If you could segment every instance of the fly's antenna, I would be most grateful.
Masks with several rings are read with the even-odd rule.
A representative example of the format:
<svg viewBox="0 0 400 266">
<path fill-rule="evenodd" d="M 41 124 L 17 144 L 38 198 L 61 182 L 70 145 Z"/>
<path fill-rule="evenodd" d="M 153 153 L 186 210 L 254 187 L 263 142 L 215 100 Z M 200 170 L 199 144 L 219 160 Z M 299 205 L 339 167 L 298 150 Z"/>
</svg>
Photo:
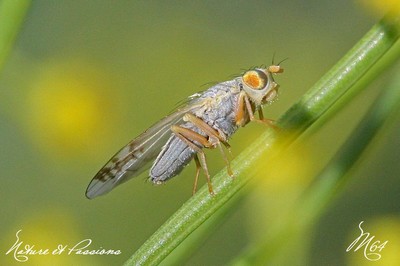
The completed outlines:
<svg viewBox="0 0 400 266">
<path fill-rule="evenodd" d="M 282 60 L 277 64 L 275 64 L 275 58 L 276 52 L 274 52 L 273 55 L 271 65 L 273 65 L 280 66 L 281 64 L 282 63 L 287 60 L 290 58 L 288 57 Z"/>
<path fill-rule="evenodd" d="M 277 66 L 281 66 L 279 65 L 290 58 L 288 57 L 280 61 L 277 65 Z"/>
</svg>

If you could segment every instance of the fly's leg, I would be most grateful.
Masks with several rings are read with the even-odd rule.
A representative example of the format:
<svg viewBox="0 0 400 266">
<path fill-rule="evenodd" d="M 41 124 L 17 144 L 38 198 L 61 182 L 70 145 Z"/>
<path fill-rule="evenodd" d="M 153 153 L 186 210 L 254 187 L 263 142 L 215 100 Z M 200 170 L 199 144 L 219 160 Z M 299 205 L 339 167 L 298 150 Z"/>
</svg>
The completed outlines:
<svg viewBox="0 0 400 266">
<path fill-rule="evenodd" d="M 244 126 L 250 121 L 255 121 L 264 123 L 263 122 L 263 115 L 262 113 L 260 119 L 256 119 L 254 115 L 253 108 L 254 110 L 254 105 L 252 105 L 248 97 L 245 92 L 241 92 L 239 95 L 238 100 L 236 107 L 235 113 L 236 113 L 235 117 L 235 121 L 238 126 Z"/>
<path fill-rule="evenodd" d="M 217 139 L 224 144 L 227 148 L 231 146 L 227 143 L 227 139 L 226 135 L 222 132 L 214 129 L 201 119 L 190 113 L 186 113 L 183 118 L 184 121 L 189 121 L 200 129 L 208 136 L 213 137 Z"/>
<path fill-rule="evenodd" d="M 196 165 L 196 171 L 195 180 L 193 188 L 192 195 L 194 195 L 196 193 L 197 189 L 198 180 L 201 167 L 200 161 L 199 160 L 197 154 L 196 155 L 195 153 L 194 158 Z"/>
<path fill-rule="evenodd" d="M 254 121 L 257 121 L 267 125 L 271 127 L 276 130 L 279 128 L 275 125 L 274 121 L 275 122 L 274 120 L 270 119 L 268 119 L 264 118 L 263 111 L 261 107 L 258 109 L 259 119 L 258 121 L 257 119 Z"/>
<path fill-rule="evenodd" d="M 235 114 L 235 119 L 236 125 L 241 126 L 242 126 L 246 125 L 249 119 L 248 115 L 245 110 L 245 101 L 244 99 L 245 95 L 242 91 L 239 95 L 238 100 L 238 102 L 236 106 Z"/>
<path fill-rule="evenodd" d="M 234 177 L 233 172 L 230 165 L 230 161 L 221 144 L 222 143 L 228 150 L 231 156 L 231 151 L 230 146 L 227 142 L 227 138 L 225 134 L 221 131 L 218 131 L 213 128 L 201 119 L 190 113 L 188 113 L 183 117 L 184 121 L 189 121 L 202 131 L 207 135 L 209 136 L 208 142 L 209 141 L 213 146 L 214 142 L 218 147 L 221 153 L 227 167 L 227 172 L 229 176 Z"/>
<path fill-rule="evenodd" d="M 265 119 L 264 116 L 262 109 L 260 107 L 258 110 L 259 119 L 258 119 L 254 116 L 253 107 L 250 102 L 249 97 L 246 96 L 245 93 L 241 93 L 239 97 L 239 102 L 238 106 L 242 106 L 242 111 L 237 112 L 236 115 L 236 121 L 240 121 L 247 111 L 250 121 L 254 121 L 266 125 L 275 129 L 278 129 L 275 125 L 273 120 L 269 119 Z M 243 105 L 245 105 L 246 109 L 246 111 L 245 112 Z"/>
<path fill-rule="evenodd" d="M 175 125 L 171 126 L 171 131 L 192 149 L 200 156 L 200 161 L 196 154 L 195 156 L 196 166 L 198 166 L 197 163 L 199 163 L 200 167 L 203 169 L 206 176 L 209 192 L 212 195 L 214 195 L 210 176 L 207 165 L 204 151 L 194 143 L 194 141 L 198 142 L 203 146 L 207 148 L 211 148 L 214 146 L 207 139 L 207 138 L 189 129 L 185 128 Z M 196 170 L 195 186 L 197 189 L 198 170 Z"/>
<path fill-rule="evenodd" d="M 254 115 L 253 109 L 249 99 L 245 94 L 243 97 L 243 98 L 246 108 L 246 110 L 249 116 L 250 120 L 251 121 L 255 121 L 263 123 L 263 119 L 262 121 L 260 117 L 260 119 L 256 119 Z"/>
</svg>

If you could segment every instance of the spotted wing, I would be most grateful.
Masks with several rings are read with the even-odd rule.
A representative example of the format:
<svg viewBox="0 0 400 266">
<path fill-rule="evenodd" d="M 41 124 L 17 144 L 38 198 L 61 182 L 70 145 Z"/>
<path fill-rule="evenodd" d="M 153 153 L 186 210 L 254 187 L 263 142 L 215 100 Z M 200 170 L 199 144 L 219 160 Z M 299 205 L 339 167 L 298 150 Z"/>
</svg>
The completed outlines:
<svg viewBox="0 0 400 266">
<path fill-rule="evenodd" d="M 90 199 L 105 194 L 118 185 L 140 174 L 148 168 L 150 162 L 154 160 L 161 150 L 162 147 L 170 136 L 171 132 L 171 125 L 179 123 L 182 119 L 183 115 L 195 106 L 186 105 L 188 106 L 184 107 L 164 118 L 137 137 L 129 143 L 113 156 L 107 164 L 97 173 L 88 186 L 86 192 L 86 197 Z"/>
</svg>

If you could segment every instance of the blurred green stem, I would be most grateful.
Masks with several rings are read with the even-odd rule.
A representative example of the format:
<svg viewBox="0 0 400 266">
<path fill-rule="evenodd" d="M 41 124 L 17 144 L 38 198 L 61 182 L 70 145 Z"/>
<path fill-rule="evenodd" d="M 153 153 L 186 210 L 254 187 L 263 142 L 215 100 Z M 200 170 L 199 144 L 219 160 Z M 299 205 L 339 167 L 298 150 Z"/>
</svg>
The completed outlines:
<svg viewBox="0 0 400 266">
<path fill-rule="evenodd" d="M 261 162 L 260 158 L 265 159 L 270 153 L 272 145 L 282 138 L 289 144 L 297 138 L 340 99 L 341 99 L 350 88 L 389 50 L 399 37 L 399 30 L 398 19 L 383 19 L 378 23 L 324 76 L 293 106 L 277 121 L 278 125 L 282 130 L 278 132 L 268 128 L 265 133 L 258 138 L 231 163 L 235 173 L 235 179 L 230 178 L 226 173 L 225 169 L 218 173 L 213 179 L 213 185 L 216 196 L 210 196 L 206 187 L 204 187 L 184 204 L 170 219 L 155 232 L 124 265 L 154 265 L 159 263 L 190 234 L 235 195 L 240 195 L 239 191 L 249 180 L 256 175 L 255 166 Z M 353 97 L 355 94 L 346 94 L 346 97 Z"/>
<path fill-rule="evenodd" d="M 13 46 L 15 40 L 30 4 L 31 0 L 0 0 L 0 71 L 1 71 L 10 52 Z"/>
<path fill-rule="evenodd" d="M 384 90 L 382 94 L 370 109 L 361 122 L 334 157 L 317 177 L 312 187 L 306 191 L 298 204 L 292 208 L 285 224 L 271 225 L 272 228 L 279 228 L 276 230 L 272 229 L 268 238 L 263 243 L 259 243 L 247 249 L 245 253 L 241 255 L 234 261 L 233 265 L 269 265 L 274 258 L 285 245 L 284 241 L 288 241 L 312 226 L 314 221 L 321 215 L 326 206 L 331 200 L 343 187 L 344 181 L 350 177 L 347 173 L 352 169 L 383 125 L 400 107 L 400 68 L 396 79 Z"/>
</svg>

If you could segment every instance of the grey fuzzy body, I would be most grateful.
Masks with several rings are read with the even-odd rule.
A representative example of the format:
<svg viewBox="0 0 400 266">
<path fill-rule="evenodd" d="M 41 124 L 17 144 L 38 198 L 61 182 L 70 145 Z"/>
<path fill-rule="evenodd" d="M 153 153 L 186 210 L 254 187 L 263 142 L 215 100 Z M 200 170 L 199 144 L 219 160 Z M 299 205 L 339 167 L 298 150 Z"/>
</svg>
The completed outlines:
<svg viewBox="0 0 400 266">
<path fill-rule="evenodd" d="M 240 91 L 238 81 L 235 79 L 230 81 L 224 82 L 216 85 L 203 92 L 187 104 L 197 106 L 189 111 L 189 112 L 201 119 L 216 130 L 224 133 L 228 139 L 238 128 L 235 121 L 235 111 Z M 154 162 L 150 170 L 150 179 L 155 183 L 161 183 L 179 174 L 183 169 L 193 158 L 196 152 L 174 134 L 171 135 Z M 182 122 L 179 126 L 190 129 L 206 137 L 207 135 L 190 122 Z M 200 148 L 204 148 L 200 143 L 194 142 L 194 144 Z"/>
</svg>

